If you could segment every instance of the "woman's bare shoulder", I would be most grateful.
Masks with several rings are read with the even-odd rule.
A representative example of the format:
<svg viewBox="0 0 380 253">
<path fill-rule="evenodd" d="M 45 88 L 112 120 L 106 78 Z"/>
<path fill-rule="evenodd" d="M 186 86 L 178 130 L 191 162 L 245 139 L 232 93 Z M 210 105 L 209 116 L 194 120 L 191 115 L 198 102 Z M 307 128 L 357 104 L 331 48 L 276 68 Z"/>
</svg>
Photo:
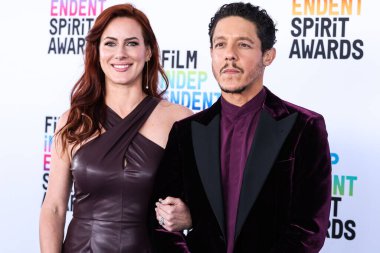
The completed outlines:
<svg viewBox="0 0 380 253">
<path fill-rule="evenodd" d="M 65 110 L 67 111 L 63 112 L 59 118 L 58 123 L 56 129 L 56 131 L 58 131 L 63 127 L 65 126 L 68 120 L 68 118 L 70 110 Z"/>
<path fill-rule="evenodd" d="M 160 107 L 160 111 L 168 117 L 174 122 L 188 117 L 192 115 L 193 115 L 193 111 L 186 107 L 178 104 L 172 103 L 168 101 L 164 100 L 162 100 L 159 105 Z"/>
</svg>

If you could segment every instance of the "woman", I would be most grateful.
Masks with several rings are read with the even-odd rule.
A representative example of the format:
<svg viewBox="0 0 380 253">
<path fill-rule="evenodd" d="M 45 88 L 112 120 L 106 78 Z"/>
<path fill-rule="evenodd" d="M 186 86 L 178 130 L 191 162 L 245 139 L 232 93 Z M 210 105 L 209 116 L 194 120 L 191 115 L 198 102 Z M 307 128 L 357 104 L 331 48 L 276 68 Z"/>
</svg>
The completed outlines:
<svg viewBox="0 0 380 253">
<path fill-rule="evenodd" d="M 61 116 L 57 130 L 52 157 L 48 191 L 41 210 L 40 227 L 41 252 L 152 252 L 147 227 L 148 208 L 156 170 L 168 138 L 168 134 L 174 122 L 192 114 L 189 109 L 160 99 L 163 92 L 158 92 L 159 73 L 164 78 L 167 87 L 168 80 L 159 62 L 159 52 L 156 39 L 146 16 L 140 11 L 127 3 L 110 7 L 101 13 L 86 38 L 85 61 L 85 71 L 72 90 L 70 109 Z M 73 218 L 70 225 L 62 248 L 67 201 L 70 193 L 72 182 L 74 182 L 75 197 Z"/>
</svg>

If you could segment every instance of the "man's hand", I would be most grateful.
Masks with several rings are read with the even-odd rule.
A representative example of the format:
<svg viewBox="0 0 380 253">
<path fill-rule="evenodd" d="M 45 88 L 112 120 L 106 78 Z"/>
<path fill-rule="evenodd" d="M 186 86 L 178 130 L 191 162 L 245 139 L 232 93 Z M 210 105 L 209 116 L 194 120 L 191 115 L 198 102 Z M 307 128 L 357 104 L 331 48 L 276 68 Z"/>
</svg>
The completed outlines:
<svg viewBox="0 0 380 253">
<path fill-rule="evenodd" d="M 155 209 L 156 213 L 156 217 L 161 226 L 167 230 L 171 232 L 177 232 L 182 231 L 185 229 L 191 229 L 192 225 L 191 215 L 189 210 L 185 203 L 180 199 L 171 197 L 167 197 L 164 199 L 160 199 L 156 203 L 156 207 Z"/>
</svg>

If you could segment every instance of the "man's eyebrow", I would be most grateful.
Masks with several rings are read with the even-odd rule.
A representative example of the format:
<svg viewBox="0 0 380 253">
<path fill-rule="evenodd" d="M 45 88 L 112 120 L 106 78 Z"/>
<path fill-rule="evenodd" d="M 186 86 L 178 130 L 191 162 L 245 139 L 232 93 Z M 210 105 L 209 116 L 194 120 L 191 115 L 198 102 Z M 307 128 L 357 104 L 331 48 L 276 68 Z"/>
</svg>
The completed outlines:
<svg viewBox="0 0 380 253">
<path fill-rule="evenodd" d="M 244 40 L 248 41 L 252 43 L 254 43 L 254 41 L 249 37 L 245 36 L 244 36 L 237 37 L 237 40 Z M 218 37 L 214 37 L 213 42 L 215 42 L 217 40 L 223 40 L 227 39 L 223 36 L 216 36 Z"/>
</svg>

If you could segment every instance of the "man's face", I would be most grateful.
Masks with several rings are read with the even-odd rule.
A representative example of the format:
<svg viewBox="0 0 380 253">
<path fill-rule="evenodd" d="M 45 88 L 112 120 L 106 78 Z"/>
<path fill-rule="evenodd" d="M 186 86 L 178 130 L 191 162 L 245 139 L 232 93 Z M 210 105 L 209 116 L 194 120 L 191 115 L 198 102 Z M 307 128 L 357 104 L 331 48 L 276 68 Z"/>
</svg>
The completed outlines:
<svg viewBox="0 0 380 253">
<path fill-rule="evenodd" d="M 265 60 L 261 51 L 261 42 L 257 36 L 256 25 L 249 21 L 243 18 L 235 16 L 231 16 L 222 19 L 217 23 L 212 40 L 211 56 L 212 60 L 212 67 L 213 73 L 223 93 L 242 94 L 254 92 L 261 89 L 263 82 L 263 76 L 265 65 L 270 65 Z"/>
</svg>

